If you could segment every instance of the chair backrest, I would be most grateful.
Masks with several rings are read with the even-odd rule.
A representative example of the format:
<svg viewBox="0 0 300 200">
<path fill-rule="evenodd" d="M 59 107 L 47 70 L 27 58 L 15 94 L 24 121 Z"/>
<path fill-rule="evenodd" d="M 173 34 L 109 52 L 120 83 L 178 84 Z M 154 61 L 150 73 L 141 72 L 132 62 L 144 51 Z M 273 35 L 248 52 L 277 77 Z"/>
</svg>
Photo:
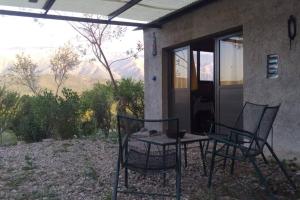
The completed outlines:
<svg viewBox="0 0 300 200">
<path fill-rule="evenodd" d="M 119 153 L 122 165 L 124 165 L 128 154 L 128 151 L 132 150 L 137 151 L 142 154 L 147 154 L 147 145 L 143 142 L 137 139 L 143 137 L 150 137 L 149 132 L 153 132 L 152 134 L 156 135 L 160 134 L 164 134 L 168 131 L 173 131 L 171 132 L 179 137 L 179 122 L 177 118 L 167 119 L 157 119 L 152 120 L 144 119 L 140 119 L 124 116 L 117 115 L 117 120 L 118 131 L 119 149 Z M 180 139 L 177 136 L 176 142 L 178 143 Z M 176 149 L 177 147 L 179 145 L 176 145 Z M 152 155 L 147 155 L 150 156 Z"/>
<path fill-rule="evenodd" d="M 255 103 L 246 102 L 243 107 L 243 108 L 236 121 L 234 127 L 235 128 L 242 130 L 244 130 L 254 134 L 257 132 L 262 116 L 267 105 L 253 104 Z"/>
<path fill-rule="evenodd" d="M 274 122 L 276 118 L 280 105 L 277 106 L 267 107 L 265 110 L 263 115 L 256 135 L 259 139 L 258 139 L 255 141 L 254 142 L 252 148 L 255 148 L 257 150 L 262 151 L 266 143 Z"/>
</svg>

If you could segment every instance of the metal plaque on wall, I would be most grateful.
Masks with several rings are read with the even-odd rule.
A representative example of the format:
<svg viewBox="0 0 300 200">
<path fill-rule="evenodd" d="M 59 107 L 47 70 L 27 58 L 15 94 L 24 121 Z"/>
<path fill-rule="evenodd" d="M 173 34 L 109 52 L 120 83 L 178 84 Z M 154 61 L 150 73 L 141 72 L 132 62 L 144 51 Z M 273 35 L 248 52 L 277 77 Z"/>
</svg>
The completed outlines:
<svg viewBox="0 0 300 200">
<path fill-rule="evenodd" d="M 271 55 L 267 55 L 267 78 L 273 79 L 274 78 L 278 78 L 278 68 L 279 56 L 275 54 L 269 54 Z"/>
</svg>

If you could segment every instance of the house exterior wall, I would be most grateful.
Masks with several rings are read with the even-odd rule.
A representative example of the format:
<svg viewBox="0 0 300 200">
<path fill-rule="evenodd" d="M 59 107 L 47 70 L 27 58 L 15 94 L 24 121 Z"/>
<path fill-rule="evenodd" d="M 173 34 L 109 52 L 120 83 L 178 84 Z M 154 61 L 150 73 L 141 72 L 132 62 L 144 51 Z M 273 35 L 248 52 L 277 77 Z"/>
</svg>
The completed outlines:
<svg viewBox="0 0 300 200">
<path fill-rule="evenodd" d="M 145 118 L 162 118 L 167 116 L 168 110 L 167 75 L 166 70 L 168 66 L 165 61 L 163 48 L 179 44 L 195 39 L 227 30 L 239 26 L 243 26 L 244 48 L 244 101 L 256 102 L 256 103 L 273 105 L 281 103 L 281 107 L 274 125 L 274 149 L 280 156 L 300 158 L 300 45 L 300 32 L 296 37 L 291 50 L 289 48 L 289 42 L 287 24 L 288 17 L 293 14 L 298 20 L 298 29 L 300 26 L 300 0 L 220 0 L 209 5 L 184 15 L 169 22 L 160 29 L 148 29 L 144 31 L 145 59 Z M 272 53 L 279 54 L 279 77 L 276 79 L 266 79 L 266 69 L 267 55 Z M 152 35 L 154 31 L 156 33 L 157 47 L 157 56 L 152 56 Z M 155 82 L 152 77 L 156 77 Z"/>
</svg>

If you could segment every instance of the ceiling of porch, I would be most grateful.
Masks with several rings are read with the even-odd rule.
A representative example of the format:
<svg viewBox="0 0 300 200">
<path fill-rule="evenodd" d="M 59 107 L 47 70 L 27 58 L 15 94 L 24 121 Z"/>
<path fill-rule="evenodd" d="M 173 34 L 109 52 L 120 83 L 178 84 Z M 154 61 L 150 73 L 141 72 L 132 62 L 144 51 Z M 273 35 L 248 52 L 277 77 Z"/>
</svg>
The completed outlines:
<svg viewBox="0 0 300 200">
<path fill-rule="evenodd" d="M 97 19 L 104 23 L 118 24 L 119 21 L 129 25 L 132 23 L 132 25 L 141 27 L 152 26 L 158 26 L 165 19 L 175 17 L 184 12 L 188 12 L 189 10 L 203 6 L 216 0 L 0 0 L 0 14 L 22 16 L 26 17 L 47 18 L 53 19 L 57 18 L 63 20 L 64 16 L 66 20 L 76 21 L 76 18 L 81 19 L 93 19 L 89 22 L 97 23 Z"/>
</svg>

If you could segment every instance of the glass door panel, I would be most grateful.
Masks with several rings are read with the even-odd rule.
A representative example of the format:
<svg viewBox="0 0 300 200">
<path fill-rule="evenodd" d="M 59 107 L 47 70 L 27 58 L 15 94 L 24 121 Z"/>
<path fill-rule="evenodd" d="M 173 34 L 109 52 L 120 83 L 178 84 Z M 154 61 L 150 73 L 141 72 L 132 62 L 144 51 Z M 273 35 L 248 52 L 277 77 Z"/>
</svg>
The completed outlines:
<svg viewBox="0 0 300 200">
<path fill-rule="evenodd" d="M 175 49 L 172 53 L 172 77 L 173 77 L 171 90 L 172 92 L 170 105 L 170 116 L 173 117 L 179 118 L 179 128 L 181 129 L 190 130 L 190 68 L 191 64 L 190 54 L 190 50 L 189 46 L 181 48 Z"/>
<path fill-rule="evenodd" d="M 228 125 L 233 126 L 243 105 L 243 36 L 240 34 L 233 35 L 221 38 L 216 41 L 218 56 L 216 57 L 218 73 L 217 79 L 220 79 L 215 83 L 217 83 L 216 88 L 217 111 L 216 116 L 217 121 Z"/>
<path fill-rule="evenodd" d="M 180 49 L 182 50 L 175 51 L 174 54 L 174 88 L 187 88 L 188 86 L 188 71 L 189 65 L 188 61 L 189 61 L 188 57 L 188 53 L 187 49 Z"/>
<path fill-rule="evenodd" d="M 240 36 L 234 36 L 232 37 L 226 38 L 222 40 L 220 40 L 220 85 L 242 85 L 243 83 L 243 38 Z"/>
</svg>

